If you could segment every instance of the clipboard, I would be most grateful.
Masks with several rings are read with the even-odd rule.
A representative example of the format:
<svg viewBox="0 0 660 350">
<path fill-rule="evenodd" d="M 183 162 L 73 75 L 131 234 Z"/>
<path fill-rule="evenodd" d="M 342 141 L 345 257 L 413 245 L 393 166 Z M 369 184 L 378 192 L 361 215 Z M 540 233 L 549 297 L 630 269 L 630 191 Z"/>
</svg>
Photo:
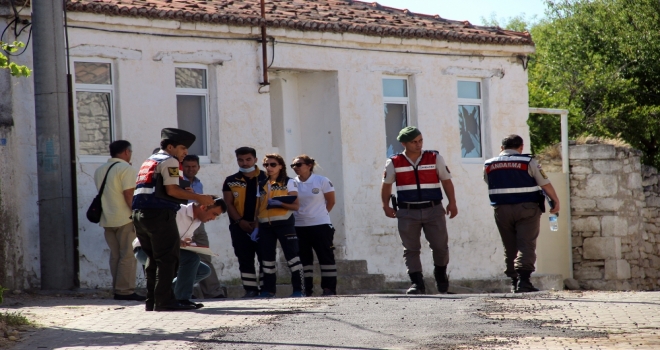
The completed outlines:
<svg viewBox="0 0 660 350">
<path fill-rule="evenodd" d="M 200 254 L 214 256 L 219 256 L 213 252 L 209 247 L 205 246 L 185 246 L 187 247 L 182 247 L 179 249 L 183 249 L 187 250 Z"/>
</svg>

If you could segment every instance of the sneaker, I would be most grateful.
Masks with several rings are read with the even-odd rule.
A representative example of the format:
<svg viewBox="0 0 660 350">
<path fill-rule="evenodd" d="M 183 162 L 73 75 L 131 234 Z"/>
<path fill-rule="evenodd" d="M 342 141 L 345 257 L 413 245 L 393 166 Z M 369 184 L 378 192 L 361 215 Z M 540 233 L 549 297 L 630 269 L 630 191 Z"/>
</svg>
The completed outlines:
<svg viewBox="0 0 660 350">
<path fill-rule="evenodd" d="M 252 298 L 259 297 L 259 291 L 251 290 L 247 290 L 242 298 Z"/>
<path fill-rule="evenodd" d="M 257 296 L 260 298 L 271 298 L 275 297 L 275 293 L 267 292 L 268 291 L 263 291 Z"/>
<path fill-rule="evenodd" d="M 305 294 L 301 291 L 295 291 L 288 297 L 293 298 L 305 297 Z"/>
<path fill-rule="evenodd" d="M 324 288 L 323 291 L 322 296 L 332 296 L 336 295 L 336 292 L 333 291 L 328 288 Z"/>
<path fill-rule="evenodd" d="M 122 300 L 135 301 L 139 301 L 141 302 L 146 300 L 147 298 L 144 296 L 139 295 L 135 293 L 133 293 L 129 295 L 124 295 L 114 294 L 114 300 Z"/>
</svg>

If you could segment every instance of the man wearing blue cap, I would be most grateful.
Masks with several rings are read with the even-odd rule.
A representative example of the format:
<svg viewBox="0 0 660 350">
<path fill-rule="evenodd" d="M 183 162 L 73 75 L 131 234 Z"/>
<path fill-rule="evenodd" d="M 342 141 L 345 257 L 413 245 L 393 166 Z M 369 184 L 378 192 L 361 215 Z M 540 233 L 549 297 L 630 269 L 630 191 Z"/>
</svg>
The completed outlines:
<svg viewBox="0 0 660 350">
<path fill-rule="evenodd" d="M 148 257 L 146 269 L 147 289 L 146 311 L 167 311 L 196 309 L 194 305 L 183 304 L 177 301 L 172 290 L 172 281 L 175 277 L 179 259 L 180 240 L 176 220 L 176 214 L 181 205 L 193 200 L 204 206 L 211 206 L 214 202 L 213 196 L 191 193 L 179 187 L 181 168 L 180 163 L 187 154 L 189 148 L 195 141 L 195 135 L 183 130 L 172 128 L 166 128 L 161 131 L 160 151 L 150 156 L 142 165 L 138 174 L 132 205 L 133 213 L 133 221 L 141 247 Z"/>
<path fill-rule="evenodd" d="M 446 294 L 449 285 L 446 272 L 449 259 L 448 248 L 448 237 L 445 214 L 453 218 L 458 214 L 456 200 L 450 172 L 442 157 L 437 151 L 423 150 L 423 140 L 421 132 L 412 125 L 401 130 L 397 139 L 405 148 L 404 152 L 394 155 L 387 159 L 381 191 L 381 198 L 386 217 L 397 218 L 400 237 L 404 248 L 404 258 L 412 284 L 406 294 L 426 294 L 420 257 L 421 245 L 420 239 L 422 228 L 432 250 L 434 263 L 434 274 L 438 291 Z M 393 182 L 396 182 L 398 202 L 398 210 L 389 206 Z M 448 204 L 445 211 L 442 204 L 442 188 L 448 197 Z"/>
</svg>

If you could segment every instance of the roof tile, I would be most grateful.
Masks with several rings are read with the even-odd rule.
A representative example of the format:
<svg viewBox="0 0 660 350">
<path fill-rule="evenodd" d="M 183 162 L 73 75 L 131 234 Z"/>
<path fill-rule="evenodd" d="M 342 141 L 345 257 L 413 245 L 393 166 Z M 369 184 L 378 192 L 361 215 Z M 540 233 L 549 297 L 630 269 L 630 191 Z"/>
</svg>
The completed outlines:
<svg viewBox="0 0 660 350">
<path fill-rule="evenodd" d="M 339 33 L 354 33 L 373 36 L 381 36 L 407 38 L 422 38 L 434 40 L 473 43 L 495 43 L 505 45 L 534 45 L 529 33 L 514 32 L 495 27 L 474 26 L 467 21 L 457 21 L 445 19 L 437 15 L 416 14 L 406 9 L 398 9 L 381 5 L 376 2 L 367 2 L 351 0 L 266 0 L 266 22 L 269 27 L 284 28 L 307 31 L 327 31 Z M 192 22 L 222 23 L 238 26 L 259 26 L 263 23 L 260 14 L 260 0 L 67 0 L 67 10 L 74 12 L 84 12 L 119 16 L 174 20 Z"/>
</svg>

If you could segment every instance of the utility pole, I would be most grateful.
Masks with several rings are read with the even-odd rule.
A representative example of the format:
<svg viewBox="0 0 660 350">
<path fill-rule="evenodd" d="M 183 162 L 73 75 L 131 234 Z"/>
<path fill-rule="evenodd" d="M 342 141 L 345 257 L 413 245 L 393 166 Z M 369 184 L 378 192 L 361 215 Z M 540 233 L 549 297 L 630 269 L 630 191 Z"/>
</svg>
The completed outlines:
<svg viewBox="0 0 660 350">
<path fill-rule="evenodd" d="M 38 171 L 40 248 L 41 266 L 41 289 L 70 289 L 75 287 L 76 275 L 74 264 L 74 230 L 76 226 L 73 219 L 73 196 L 75 184 L 72 180 L 70 129 L 68 112 L 67 67 L 65 49 L 63 0 L 32 0 L 32 22 L 36 125 Z"/>
</svg>

